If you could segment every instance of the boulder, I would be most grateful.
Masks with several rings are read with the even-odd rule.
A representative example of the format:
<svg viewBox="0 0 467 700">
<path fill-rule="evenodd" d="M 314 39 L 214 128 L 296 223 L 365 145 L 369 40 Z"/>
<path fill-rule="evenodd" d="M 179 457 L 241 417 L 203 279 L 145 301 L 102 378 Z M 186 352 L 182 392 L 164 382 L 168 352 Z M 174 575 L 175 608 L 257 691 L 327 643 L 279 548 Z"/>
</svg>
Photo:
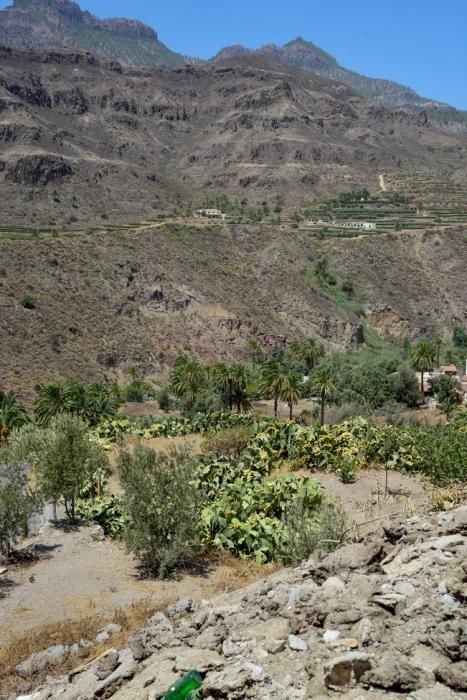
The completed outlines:
<svg viewBox="0 0 467 700">
<path fill-rule="evenodd" d="M 111 623 L 99 631 L 95 639 L 96 643 L 100 644 L 105 642 L 109 640 L 113 636 L 121 632 L 122 628 L 120 624 Z"/>
<path fill-rule="evenodd" d="M 69 651 L 69 647 L 62 645 L 54 645 L 41 652 L 36 653 L 32 655 L 27 659 L 16 666 L 16 673 L 23 678 L 27 678 L 33 676 L 37 673 L 49 667 L 59 666 L 67 658 Z"/>
<path fill-rule="evenodd" d="M 104 657 L 100 659 L 95 668 L 94 671 L 95 674 L 99 680 L 103 680 L 107 678 L 117 667 L 119 663 L 119 653 L 114 649 L 108 652 Z"/>
</svg>

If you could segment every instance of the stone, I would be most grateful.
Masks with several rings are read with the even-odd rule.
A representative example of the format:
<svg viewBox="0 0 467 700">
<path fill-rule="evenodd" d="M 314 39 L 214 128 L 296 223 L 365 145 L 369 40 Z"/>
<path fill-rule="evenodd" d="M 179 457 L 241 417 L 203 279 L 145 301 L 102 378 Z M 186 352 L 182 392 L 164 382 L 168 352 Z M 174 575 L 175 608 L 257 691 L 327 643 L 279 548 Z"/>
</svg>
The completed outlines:
<svg viewBox="0 0 467 700">
<path fill-rule="evenodd" d="M 162 624 L 170 626 L 170 623 L 168 619 L 164 613 L 160 612 L 156 612 L 149 620 L 150 625 L 158 625 Z"/>
<path fill-rule="evenodd" d="M 96 523 L 91 523 L 89 531 L 89 536 L 93 541 L 100 542 L 105 540 L 105 534 L 104 530 L 100 524 Z"/>
<path fill-rule="evenodd" d="M 145 643 L 144 639 L 142 635 L 137 636 L 133 637 L 128 640 L 128 646 L 132 653 L 135 661 L 141 661 L 145 659 L 150 656 L 150 651 L 147 647 Z"/>
<path fill-rule="evenodd" d="M 337 596 L 345 591 L 345 585 L 340 578 L 336 576 L 332 576 L 327 578 L 322 585 L 321 590 L 329 596 Z"/>
<path fill-rule="evenodd" d="M 373 643 L 372 630 L 373 632 L 373 624 L 369 618 L 363 618 L 357 623 L 352 628 L 352 633 L 354 637 L 358 640 L 362 646 L 367 646 Z"/>
<path fill-rule="evenodd" d="M 7 573 L 8 569 L 8 567 L 3 566 L 2 568 L 0 565 L 0 575 L 2 575 L 6 573 Z"/>
<path fill-rule="evenodd" d="M 117 667 L 119 663 L 119 653 L 114 649 L 108 652 L 104 657 L 100 659 L 95 668 L 94 671 L 95 674 L 99 680 L 103 680 L 109 676 Z"/>
<path fill-rule="evenodd" d="M 286 645 L 286 640 L 284 639 L 279 639 L 277 640 L 273 640 L 268 643 L 266 647 L 266 649 L 270 654 L 274 655 L 281 652 L 285 649 Z"/>
<path fill-rule="evenodd" d="M 370 566 L 379 562 L 385 554 L 383 548 L 380 543 L 359 543 L 346 545 L 337 549 L 323 559 L 318 568 L 317 573 L 323 575 L 330 574 L 332 575 L 347 570 L 355 570 Z"/>
<path fill-rule="evenodd" d="M 440 684 L 438 684 L 421 689 L 408 695 L 406 700 L 459 700 L 459 695 L 447 687 Z"/>
<path fill-rule="evenodd" d="M 327 666 L 325 670 L 325 686 L 332 689 L 338 689 L 349 685 L 354 682 L 358 683 L 364 674 L 371 670 L 372 666 L 369 655 L 358 652 L 349 652 L 348 654 L 334 658 Z"/>
<path fill-rule="evenodd" d="M 226 639 L 222 644 L 222 649 L 223 655 L 227 658 L 235 656 L 241 654 L 245 647 L 245 644 L 237 643 L 234 642 L 230 639 Z"/>
<path fill-rule="evenodd" d="M 334 642 L 338 640 L 341 634 L 341 632 L 337 630 L 326 630 L 323 635 L 323 640 L 328 643 L 330 642 Z"/>
<path fill-rule="evenodd" d="M 421 686 L 421 671 L 414 666 L 403 656 L 394 652 L 386 652 L 373 667 L 364 674 L 363 679 L 364 684 L 373 687 L 396 692 L 405 693 L 415 690 Z"/>
<path fill-rule="evenodd" d="M 167 608 L 167 614 L 169 618 L 178 616 L 187 613 L 192 612 L 194 609 L 193 600 L 189 598 L 184 597 L 178 599 L 175 603 Z"/>
<path fill-rule="evenodd" d="M 120 624 L 111 623 L 99 631 L 95 639 L 96 643 L 100 644 L 105 642 L 109 640 L 113 636 L 121 632 L 122 628 Z"/>
<path fill-rule="evenodd" d="M 397 608 L 406 603 L 406 596 L 396 593 L 375 593 L 372 598 L 373 602 L 382 608 L 393 614 L 395 614 Z"/>
<path fill-rule="evenodd" d="M 94 691 L 94 697 L 105 699 L 111 697 L 122 684 L 133 677 L 136 669 L 136 665 L 131 652 L 129 649 L 123 649 L 119 654 L 119 664 L 107 677 L 99 682 Z"/>
<path fill-rule="evenodd" d="M 45 650 L 34 654 L 24 661 L 19 664 L 16 668 L 17 674 L 23 678 L 27 678 L 49 667 L 58 666 L 67 658 L 69 651 L 69 647 L 62 645 L 53 645 Z"/>
<path fill-rule="evenodd" d="M 303 639 L 295 635 L 291 634 L 288 638 L 289 647 L 295 651 L 306 651 L 308 648 L 307 642 Z"/>
<path fill-rule="evenodd" d="M 454 690 L 461 691 L 467 691 L 467 661 L 462 661 L 444 665 L 435 670 L 435 676 L 437 680 Z"/>
<path fill-rule="evenodd" d="M 250 676 L 252 680 L 256 683 L 261 683 L 270 678 L 269 674 L 266 673 L 264 669 L 260 666 L 251 662 L 246 662 L 244 666 L 246 670 L 250 671 Z"/>
</svg>

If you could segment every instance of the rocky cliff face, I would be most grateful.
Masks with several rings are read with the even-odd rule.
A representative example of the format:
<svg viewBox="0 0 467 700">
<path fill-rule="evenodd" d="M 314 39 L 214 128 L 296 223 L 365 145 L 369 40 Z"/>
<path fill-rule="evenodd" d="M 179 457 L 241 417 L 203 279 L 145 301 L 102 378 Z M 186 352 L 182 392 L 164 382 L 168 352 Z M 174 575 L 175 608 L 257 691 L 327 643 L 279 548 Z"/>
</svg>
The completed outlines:
<svg viewBox="0 0 467 700">
<path fill-rule="evenodd" d="M 129 65 L 156 65 L 169 68 L 185 64 L 183 57 L 167 48 L 159 39 L 155 31 L 140 21 L 121 18 L 115 18 L 102 20 L 86 11 L 82 11 L 78 4 L 70 0 L 14 0 L 13 5 L 0 11 L 0 43 L 21 48 L 43 48 L 67 46 L 81 48 L 105 55 Z"/>
<path fill-rule="evenodd" d="M 63 700 L 100 698 L 157 700 L 182 673 L 195 667 L 203 674 L 205 698 L 230 700 L 259 699 L 267 700 L 340 698 L 347 700 L 449 700 L 464 697 L 467 689 L 467 505 L 455 510 L 384 523 L 381 531 L 345 546 L 326 556 L 316 556 L 296 569 L 283 571 L 248 588 L 196 604 L 185 598 L 149 619 L 145 628 L 122 649 L 110 649 L 103 658 L 39 688 L 31 697 L 37 700 L 59 697 Z M 44 653 L 20 663 L 18 673 L 28 679 L 36 661 L 43 663 Z M 51 658 L 73 654 L 73 649 L 55 646 L 44 652 Z M 114 625 L 100 632 L 110 638 Z"/>
</svg>

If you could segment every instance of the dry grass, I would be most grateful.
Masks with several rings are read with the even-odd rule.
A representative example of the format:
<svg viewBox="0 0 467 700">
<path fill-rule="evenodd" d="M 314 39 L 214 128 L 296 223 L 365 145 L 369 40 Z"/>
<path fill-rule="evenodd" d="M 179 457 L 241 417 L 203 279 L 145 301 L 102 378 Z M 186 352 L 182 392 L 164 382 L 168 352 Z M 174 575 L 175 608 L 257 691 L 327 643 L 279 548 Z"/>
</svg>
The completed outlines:
<svg viewBox="0 0 467 700">
<path fill-rule="evenodd" d="M 105 614 L 100 614 L 43 625 L 29 630 L 20 635 L 12 635 L 5 643 L 0 651 L 0 698 L 5 697 L 10 693 L 22 690 L 27 683 L 20 680 L 15 671 L 16 666 L 31 655 L 55 644 L 71 645 L 81 640 L 93 640 L 101 628 L 112 622 L 121 625 L 122 631 L 104 644 L 88 649 L 81 649 L 78 654 L 70 655 L 60 667 L 54 667 L 54 676 L 66 672 L 81 664 L 90 660 L 110 648 L 122 646 L 131 635 L 140 629 L 148 618 L 158 610 L 163 610 L 174 600 L 170 599 L 155 602 L 147 598 Z M 42 681 L 50 670 L 46 670 L 34 677 L 34 686 Z"/>
<path fill-rule="evenodd" d="M 428 493 L 430 505 L 436 510 L 448 510 L 457 506 L 467 501 L 467 485 L 463 484 L 459 484 L 448 487 L 437 487 L 429 489 Z"/>
</svg>

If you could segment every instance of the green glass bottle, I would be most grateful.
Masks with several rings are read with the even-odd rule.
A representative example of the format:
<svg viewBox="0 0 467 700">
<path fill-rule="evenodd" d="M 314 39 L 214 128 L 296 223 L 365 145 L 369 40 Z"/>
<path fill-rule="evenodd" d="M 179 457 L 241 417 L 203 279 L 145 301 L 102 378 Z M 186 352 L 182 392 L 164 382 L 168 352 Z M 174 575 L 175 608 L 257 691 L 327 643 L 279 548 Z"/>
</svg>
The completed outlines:
<svg viewBox="0 0 467 700">
<path fill-rule="evenodd" d="M 195 670 L 191 670 L 187 673 L 173 685 L 168 690 L 163 697 L 163 700 L 196 700 L 194 699 L 203 696 L 199 695 L 195 692 L 202 687 L 202 676 Z"/>
</svg>

